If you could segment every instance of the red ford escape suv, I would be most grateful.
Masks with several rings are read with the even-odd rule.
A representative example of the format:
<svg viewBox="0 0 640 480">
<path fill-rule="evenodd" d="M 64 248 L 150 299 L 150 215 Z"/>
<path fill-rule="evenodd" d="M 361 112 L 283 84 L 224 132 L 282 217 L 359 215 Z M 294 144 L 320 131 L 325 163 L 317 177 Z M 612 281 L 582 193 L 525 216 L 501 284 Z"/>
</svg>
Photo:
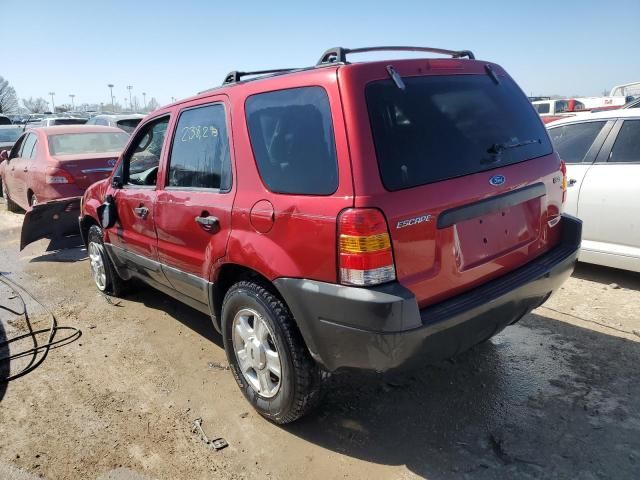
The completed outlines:
<svg viewBox="0 0 640 480">
<path fill-rule="evenodd" d="M 229 73 L 222 86 L 155 111 L 140 123 L 109 179 L 92 185 L 82 199 L 80 228 L 88 248 L 93 278 L 99 290 L 117 296 L 133 276 L 207 314 L 223 337 L 228 360 L 242 393 L 262 415 L 279 424 L 294 421 L 319 402 L 322 372 L 348 368 L 382 371 L 443 360 L 487 339 L 543 303 L 572 272 L 581 238 L 580 221 L 561 214 L 566 188 L 565 171 L 538 115 L 511 77 L 497 64 L 475 60 L 471 52 L 409 47 L 380 47 L 354 50 L 338 48 L 327 51 L 315 67 L 291 70 Z M 444 54 L 452 57 L 349 63 L 346 55 L 376 50 L 407 50 Z"/>
</svg>

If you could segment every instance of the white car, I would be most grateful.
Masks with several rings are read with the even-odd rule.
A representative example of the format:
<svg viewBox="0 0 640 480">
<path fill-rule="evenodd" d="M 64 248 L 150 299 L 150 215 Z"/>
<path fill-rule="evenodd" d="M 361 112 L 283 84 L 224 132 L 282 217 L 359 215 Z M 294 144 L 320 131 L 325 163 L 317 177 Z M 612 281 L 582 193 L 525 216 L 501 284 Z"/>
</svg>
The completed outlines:
<svg viewBox="0 0 640 480">
<path fill-rule="evenodd" d="M 547 125 L 550 136 L 561 158 L 566 162 L 568 187 L 565 211 L 583 220 L 583 234 L 582 247 L 579 257 L 580 261 L 640 272 L 640 111 L 636 109 L 621 109 L 581 115 L 555 121 Z"/>
</svg>

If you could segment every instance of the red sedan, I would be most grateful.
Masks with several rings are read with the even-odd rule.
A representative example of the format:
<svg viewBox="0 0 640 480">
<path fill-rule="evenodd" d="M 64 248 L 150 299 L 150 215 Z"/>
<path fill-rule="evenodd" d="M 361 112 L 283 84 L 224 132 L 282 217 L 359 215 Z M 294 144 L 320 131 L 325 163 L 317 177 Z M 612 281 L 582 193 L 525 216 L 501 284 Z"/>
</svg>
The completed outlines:
<svg viewBox="0 0 640 480">
<path fill-rule="evenodd" d="M 130 137 L 119 128 L 100 126 L 71 125 L 29 129 L 19 138 L 10 152 L 3 151 L 0 155 L 3 161 L 0 165 L 1 193 L 5 198 L 8 209 L 13 211 L 20 207 L 26 210 L 35 204 L 62 198 L 81 196 L 89 185 L 107 177 L 115 164 L 120 152 Z"/>
</svg>

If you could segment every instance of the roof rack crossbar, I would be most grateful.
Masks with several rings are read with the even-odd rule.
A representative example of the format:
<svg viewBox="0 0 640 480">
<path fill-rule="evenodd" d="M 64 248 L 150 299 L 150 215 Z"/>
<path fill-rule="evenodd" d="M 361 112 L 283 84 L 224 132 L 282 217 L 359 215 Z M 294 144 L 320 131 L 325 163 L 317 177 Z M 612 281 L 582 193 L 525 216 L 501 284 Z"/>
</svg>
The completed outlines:
<svg viewBox="0 0 640 480">
<path fill-rule="evenodd" d="M 347 54 L 383 51 L 406 51 L 427 52 L 448 55 L 454 58 L 461 58 L 466 57 L 472 60 L 476 58 L 470 50 L 459 50 L 459 51 L 427 47 L 403 46 L 379 46 L 377 47 L 367 47 L 351 49 L 340 47 L 335 47 L 325 51 L 316 65 L 323 65 L 333 63 L 347 63 L 346 58 Z"/>
<path fill-rule="evenodd" d="M 272 69 L 266 70 L 245 72 L 241 71 L 232 71 L 227 74 L 224 79 L 222 85 L 239 82 L 243 78 L 241 77 L 249 76 L 267 74 L 271 74 L 282 73 L 292 71 L 296 69 L 292 68 L 284 68 L 282 69 Z"/>
</svg>

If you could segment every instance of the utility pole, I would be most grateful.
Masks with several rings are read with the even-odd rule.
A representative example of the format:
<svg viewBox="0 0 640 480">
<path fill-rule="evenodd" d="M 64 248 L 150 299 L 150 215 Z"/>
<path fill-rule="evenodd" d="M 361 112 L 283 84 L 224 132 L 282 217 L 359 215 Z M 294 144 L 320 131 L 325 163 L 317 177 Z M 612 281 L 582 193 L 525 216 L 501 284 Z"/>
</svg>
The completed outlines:
<svg viewBox="0 0 640 480">
<path fill-rule="evenodd" d="M 142 92 L 144 107 L 145 111 L 146 109 L 146 92 Z"/>
<path fill-rule="evenodd" d="M 175 103 L 176 99 L 176 98 L 172 96 L 171 99 L 172 103 Z"/>
<path fill-rule="evenodd" d="M 71 98 L 72 110 L 73 111 L 75 111 L 74 100 L 75 94 L 70 94 L 69 97 Z"/>
<path fill-rule="evenodd" d="M 129 105 L 131 110 L 133 109 L 132 105 L 132 90 L 133 86 L 131 85 L 129 85 L 126 87 L 129 91 Z"/>
<path fill-rule="evenodd" d="M 110 93 L 112 108 L 112 112 L 114 109 L 114 101 L 113 90 L 114 84 L 107 84 L 108 88 L 110 88 Z"/>
<path fill-rule="evenodd" d="M 49 92 L 50 97 L 51 95 L 52 112 L 55 113 L 55 109 L 54 98 L 55 92 Z"/>
</svg>

